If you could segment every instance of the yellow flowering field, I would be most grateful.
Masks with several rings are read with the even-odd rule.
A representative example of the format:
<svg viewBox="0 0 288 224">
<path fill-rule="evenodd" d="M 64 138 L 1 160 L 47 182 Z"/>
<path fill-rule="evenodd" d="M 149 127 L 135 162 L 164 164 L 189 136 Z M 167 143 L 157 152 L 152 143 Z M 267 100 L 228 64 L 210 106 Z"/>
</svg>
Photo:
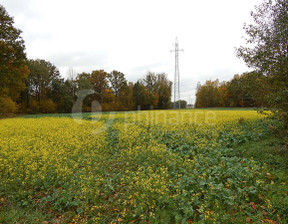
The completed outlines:
<svg viewBox="0 0 288 224">
<path fill-rule="evenodd" d="M 254 203 L 272 213 L 273 206 L 268 199 L 264 197 L 265 187 L 269 182 L 264 174 L 266 169 L 253 160 L 234 156 L 230 153 L 235 145 L 259 139 L 268 132 L 269 121 L 263 119 L 263 116 L 252 110 L 169 110 L 165 111 L 146 111 L 56 116 L 34 116 L 0 120 L 0 209 L 15 205 L 25 208 L 36 209 L 49 217 L 58 218 L 50 223 L 244 223 L 248 216 L 259 220 L 264 219 L 262 211 L 254 208 Z M 35 223 L 46 221 L 37 219 Z"/>
</svg>

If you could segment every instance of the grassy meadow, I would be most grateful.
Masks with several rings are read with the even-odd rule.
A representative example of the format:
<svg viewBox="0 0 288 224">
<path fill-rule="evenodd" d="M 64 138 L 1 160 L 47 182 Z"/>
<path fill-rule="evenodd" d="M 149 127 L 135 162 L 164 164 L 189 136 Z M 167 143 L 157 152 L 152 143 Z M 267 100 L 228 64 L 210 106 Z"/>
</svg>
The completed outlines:
<svg viewBox="0 0 288 224">
<path fill-rule="evenodd" d="M 285 159 L 288 153 L 281 155 L 281 148 L 272 135 L 273 130 L 278 128 L 274 121 L 266 119 L 254 110 L 194 110 L 138 111 L 134 112 L 43 115 L 28 116 L 0 120 L 0 223 L 149 223 L 288 223 L 287 169 Z"/>
</svg>

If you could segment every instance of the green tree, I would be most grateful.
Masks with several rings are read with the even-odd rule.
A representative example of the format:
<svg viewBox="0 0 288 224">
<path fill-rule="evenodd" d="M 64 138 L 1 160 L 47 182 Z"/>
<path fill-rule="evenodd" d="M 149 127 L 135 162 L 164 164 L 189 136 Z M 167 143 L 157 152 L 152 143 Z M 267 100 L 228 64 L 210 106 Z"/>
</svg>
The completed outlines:
<svg viewBox="0 0 288 224">
<path fill-rule="evenodd" d="M 28 88 L 30 89 L 31 93 L 36 99 L 41 104 L 41 100 L 46 98 L 46 96 L 51 87 L 52 81 L 58 79 L 60 79 L 60 74 L 58 69 L 50 62 L 43 60 L 38 59 L 34 60 L 32 59 L 27 62 L 27 63 L 30 70 L 30 73 L 28 77 Z"/>
<path fill-rule="evenodd" d="M 258 107 L 264 104 L 261 100 L 261 96 L 263 96 L 267 90 L 264 80 L 264 76 L 258 72 L 248 72 L 241 75 L 234 75 L 233 79 L 227 82 L 219 82 L 218 79 L 214 81 L 207 80 L 204 85 L 199 84 L 197 85 L 196 100 L 195 106 L 198 107 Z"/>
<path fill-rule="evenodd" d="M 82 72 L 84 73 L 81 73 L 77 75 L 75 80 L 76 84 L 76 89 L 77 91 L 82 90 L 88 89 L 87 90 L 91 89 L 92 91 L 93 87 L 91 81 L 91 75 L 92 74 L 88 73 Z"/>
<path fill-rule="evenodd" d="M 263 105 L 263 102 L 261 100 L 261 96 L 263 96 L 266 92 L 267 94 L 267 87 L 266 89 L 263 82 L 264 76 L 260 74 L 262 73 L 256 72 L 251 72 L 247 73 L 243 73 L 242 75 L 235 75 L 232 80 L 228 83 L 228 90 L 230 98 L 230 106 L 243 107 L 258 107 Z"/>
<path fill-rule="evenodd" d="M 51 89 L 49 92 L 48 96 L 52 101 L 56 103 L 56 109 L 54 109 L 58 112 L 65 113 L 63 112 L 67 113 L 71 112 L 73 104 L 75 101 L 73 96 L 74 86 L 70 80 L 63 81 L 65 80 L 61 78 L 62 79 L 54 79 L 51 84 Z"/>
<path fill-rule="evenodd" d="M 187 101 L 183 100 L 179 100 L 181 101 L 176 101 L 176 105 L 179 105 L 180 102 L 180 109 L 184 109 L 187 108 Z"/>
<path fill-rule="evenodd" d="M 242 46 L 237 49 L 237 55 L 245 61 L 247 65 L 262 73 L 267 76 L 267 84 L 269 87 L 270 92 L 263 97 L 267 106 L 274 109 L 274 114 L 279 118 L 283 120 L 288 129 L 288 50 L 288 4 L 287 0 L 265 0 L 262 4 L 256 7 L 254 12 L 251 12 L 254 22 L 253 24 L 245 25 L 244 28 L 247 36 L 246 41 L 246 46 Z"/>
<path fill-rule="evenodd" d="M 245 91 L 244 80 L 240 75 L 236 74 L 230 82 L 229 81 L 228 89 L 230 96 L 230 102 L 229 106 L 232 107 L 244 107 L 244 99 Z"/>
<path fill-rule="evenodd" d="M 25 87 L 25 81 L 29 73 L 29 70 L 25 64 L 26 58 L 24 41 L 20 35 L 21 31 L 13 26 L 14 22 L 12 17 L 10 17 L 4 7 L 0 4 L 0 87 L 1 107 L 5 107 L 5 103 L 9 104 L 5 110 L 1 112 L 1 108 L 0 109 L 0 114 L 7 114 L 7 108 L 12 108 L 11 112 L 15 112 L 16 105 L 12 106 L 10 105 L 14 104 L 19 97 L 21 92 Z"/>
<path fill-rule="evenodd" d="M 134 109 L 150 109 L 151 107 L 149 93 L 148 89 L 145 86 L 142 82 L 138 80 L 134 85 L 133 88 L 133 93 Z"/>
<path fill-rule="evenodd" d="M 143 77 L 142 82 L 145 86 L 148 91 L 148 96 L 147 96 L 149 100 L 150 107 L 157 108 L 158 108 L 159 96 L 157 90 L 157 75 L 155 73 L 149 72 L 148 72 L 144 78 Z"/>
<path fill-rule="evenodd" d="M 112 72 L 108 74 L 108 78 L 112 91 L 117 99 L 121 90 L 127 86 L 127 81 L 124 74 L 118 71 L 114 70 Z"/>
<path fill-rule="evenodd" d="M 92 74 L 83 72 L 84 73 L 77 74 L 75 81 L 76 85 L 76 92 L 75 90 L 76 96 L 78 91 L 84 90 L 88 91 L 89 90 L 93 90 L 93 86 L 91 82 L 91 75 Z M 91 101 L 93 101 L 89 98 L 93 97 L 90 95 L 89 96 L 84 98 L 82 104 L 83 102 L 82 108 L 78 110 L 80 111 L 78 112 L 83 111 L 91 111 Z M 78 95 L 77 97 L 79 97 Z"/>
<path fill-rule="evenodd" d="M 145 86 L 148 91 L 148 95 L 149 103 L 153 108 L 162 109 L 166 109 L 170 107 L 171 99 L 172 82 L 168 79 L 166 74 L 164 73 L 157 74 L 152 72 L 148 72 L 142 81 L 143 85 Z"/>
<path fill-rule="evenodd" d="M 125 105 L 127 100 L 128 100 L 127 97 L 129 97 L 129 88 L 127 84 L 127 81 L 124 74 L 118 71 L 113 70 L 112 72 L 108 74 L 108 79 L 111 87 L 110 87 L 115 97 L 115 101 L 114 106 L 115 110 L 128 110 L 127 105 Z"/>
<path fill-rule="evenodd" d="M 163 109 L 167 109 L 170 107 L 171 103 L 172 84 L 172 82 L 168 79 L 166 74 L 164 73 L 160 73 L 162 74 L 157 74 L 157 79 L 156 83 L 158 99 L 158 108 Z"/>
<path fill-rule="evenodd" d="M 144 78 L 143 81 L 147 89 L 150 93 L 156 92 L 157 88 L 157 76 L 156 74 L 152 72 L 148 72 Z"/>
<path fill-rule="evenodd" d="M 133 86 L 134 86 L 132 82 L 129 82 L 127 86 L 126 86 L 120 91 L 119 100 L 121 103 L 121 108 L 118 109 L 120 110 L 132 110 L 133 108 Z"/>
<path fill-rule="evenodd" d="M 60 74 L 58 68 L 50 62 L 44 60 L 38 59 L 34 60 L 32 59 L 27 61 L 27 64 L 29 68 L 30 72 L 29 77 L 28 75 L 27 90 L 27 94 L 31 96 L 32 96 L 32 100 L 37 101 L 32 103 L 33 106 L 29 105 L 28 106 L 32 111 L 37 112 L 41 111 L 41 109 L 41 108 L 45 108 L 42 111 L 47 113 L 47 109 L 42 106 L 42 104 L 48 105 L 49 111 L 49 112 L 54 110 L 50 109 L 52 104 L 49 100 L 48 102 L 47 99 L 48 95 L 51 90 L 51 86 L 53 81 L 55 80 L 59 80 L 60 78 Z"/>
</svg>

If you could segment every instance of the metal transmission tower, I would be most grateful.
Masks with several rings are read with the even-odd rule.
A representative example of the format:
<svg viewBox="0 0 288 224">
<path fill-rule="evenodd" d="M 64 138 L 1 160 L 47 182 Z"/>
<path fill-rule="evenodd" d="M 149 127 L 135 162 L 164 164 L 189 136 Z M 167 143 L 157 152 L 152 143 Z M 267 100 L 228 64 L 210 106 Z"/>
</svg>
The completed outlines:
<svg viewBox="0 0 288 224">
<path fill-rule="evenodd" d="M 179 51 L 183 51 L 183 49 L 179 50 L 179 47 L 178 40 L 176 37 L 175 44 L 175 50 L 171 50 L 171 52 L 175 52 L 175 64 L 174 81 L 174 109 L 181 108 L 180 97 L 180 81 L 179 64 Z M 177 105 L 177 101 L 178 103 L 178 108 Z"/>
</svg>

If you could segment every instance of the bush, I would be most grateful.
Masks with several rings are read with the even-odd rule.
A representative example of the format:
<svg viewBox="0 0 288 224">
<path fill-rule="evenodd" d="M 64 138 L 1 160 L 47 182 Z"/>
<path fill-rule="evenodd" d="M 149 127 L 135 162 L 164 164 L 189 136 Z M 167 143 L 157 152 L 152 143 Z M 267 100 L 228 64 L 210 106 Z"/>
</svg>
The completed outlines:
<svg viewBox="0 0 288 224">
<path fill-rule="evenodd" d="M 4 117 L 9 116 L 13 114 L 17 111 L 17 106 L 15 102 L 13 101 L 12 100 L 10 97 L 6 96 L 5 97 L 1 96 L 0 99 L 0 117 Z"/>
<path fill-rule="evenodd" d="M 40 107 L 41 113 L 52 113 L 56 111 L 56 104 L 50 99 L 46 99 L 48 100 L 43 100 L 41 103 Z"/>
</svg>

